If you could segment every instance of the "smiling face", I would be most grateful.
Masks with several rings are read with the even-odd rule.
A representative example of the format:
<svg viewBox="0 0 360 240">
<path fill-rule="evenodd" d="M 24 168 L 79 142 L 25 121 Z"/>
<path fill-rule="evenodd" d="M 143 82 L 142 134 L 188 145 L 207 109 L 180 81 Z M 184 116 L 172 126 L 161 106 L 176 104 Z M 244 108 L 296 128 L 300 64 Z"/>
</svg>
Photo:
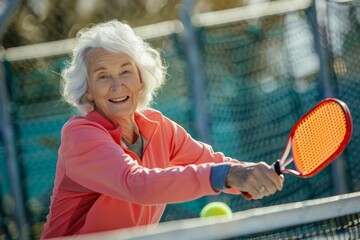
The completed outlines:
<svg viewBox="0 0 360 240">
<path fill-rule="evenodd" d="M 85 96 L 89 102 L 94 102 L 95 109 L 111 121 L 117 125 L 119 122 L 131 120 L 132 117 L 137 108 L 140 93 L 142 89 L 142 83 L 140 75 L 134 61 L 125 53 L 115 53 L 107 51 L 103 49 L 93 49 L 88 53 L 87 58 L 88 87 Z"/>
</svg>

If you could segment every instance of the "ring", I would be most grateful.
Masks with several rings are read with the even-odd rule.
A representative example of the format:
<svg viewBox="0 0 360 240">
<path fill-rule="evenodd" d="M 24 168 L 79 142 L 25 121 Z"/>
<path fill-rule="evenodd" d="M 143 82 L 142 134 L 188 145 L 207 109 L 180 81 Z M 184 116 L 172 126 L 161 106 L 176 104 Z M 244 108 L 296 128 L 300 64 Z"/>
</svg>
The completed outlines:
<svg viewBox="0 0 360 240">
<path fill-rule="evenodd" d="M 260 194 L 261 193 L 265 190 L 265 187 L 264 186 L 260 186 L 262 187 L 257 190 Z"/>
</svg>

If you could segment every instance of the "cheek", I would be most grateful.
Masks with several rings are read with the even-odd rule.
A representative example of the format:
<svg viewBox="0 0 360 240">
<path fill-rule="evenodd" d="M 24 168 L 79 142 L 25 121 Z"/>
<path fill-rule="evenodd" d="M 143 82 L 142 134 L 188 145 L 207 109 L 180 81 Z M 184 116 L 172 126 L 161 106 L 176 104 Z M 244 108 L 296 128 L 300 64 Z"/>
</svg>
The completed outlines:
<svg viewBox="0 0 360 240">
<path fill-rule="evenodd" d="M 141 81 L 140 83 L 138 79 L 137 81 L 132 81 L 128 86 L 128 87 L 132 92 L 137 93 L 141 92 L 141 91 L 143 88 L 143 84 Z"/>
<path fill-rule="evenodd" d="M 137 85 L 133 92 L 134 92 L 138 95 L 140 95 L 143 89 L 143 85 L 141 84 L 137 84 Z"/>
<path fill-rule="evenodd" d="M 86 97 L 88 101 L 93 102 L 100 99 L 105 96 L 106 96 L 107 92 L 107 87 L 103 86 L 98 84 L 99 85 L 94 85 L 90 87 L 89 88 L 86 93 Z"/>
</svg>

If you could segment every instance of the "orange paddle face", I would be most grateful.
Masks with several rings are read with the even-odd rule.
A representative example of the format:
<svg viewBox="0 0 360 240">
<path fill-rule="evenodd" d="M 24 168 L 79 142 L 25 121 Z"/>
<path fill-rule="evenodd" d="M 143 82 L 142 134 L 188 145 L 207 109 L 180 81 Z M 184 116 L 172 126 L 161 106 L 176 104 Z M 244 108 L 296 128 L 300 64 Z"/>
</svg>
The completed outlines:
<svg viewBox="0 0 360 240">
<path fill-rule="evenodd" d="M 314 176 L 322 170 L 341 154 L 349 142 L 352 132 L 352 120 L 350 112 L 346 104 L 340 100 L 333 98 L 328 98 L 319 103 L 299 120 L 294 126 L 290 132 L 287 144 L 281 157 L 272 165 L 274 170 L 279 174 L 289 173 L 295 176 L 305 178 Z M 285 168 L 293 161 L 296 169 L 297 170 Z M 243 192 L 243 196 L 247 199 L 252 198 L 248 193 Z M 291 150 L 291 156 L 289 156 Z"/>
<path fill-rule="evenodd" d="M 312 177 L 323 169 L 341 153 L 349 142 L 352 131 L 352 124 L 350 112 L 346 105 L 338 99 L 326 99 L 317 105 L 303 117 L 299 120 L 290 133 L 290 137 L 292 144 L 292 153 L 295 166 L 301 177 Z"/>
</svg>

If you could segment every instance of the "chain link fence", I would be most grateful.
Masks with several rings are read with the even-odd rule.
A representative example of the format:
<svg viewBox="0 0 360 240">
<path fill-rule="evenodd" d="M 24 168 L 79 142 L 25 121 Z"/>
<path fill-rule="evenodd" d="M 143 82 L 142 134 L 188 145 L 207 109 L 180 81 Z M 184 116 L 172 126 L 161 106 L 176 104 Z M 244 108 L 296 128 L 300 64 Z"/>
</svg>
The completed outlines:
<svg viewBox="0 0 360 240">
<path fill-rule="evenodd" d="M 201 114 L 205 117 L 202 126 L 208 133 L 208 141 L 215 149 L 235 158 L 246 161 L 263 161 L 271 163 L 280 156 L 291 128 L 298 118 L 324 97 L 320 72 L 322 66 L 316 49 L 312 11 L 314 6 L 308 1 L 276 1 L 255 6 L 240 7 L 249 1 L 196 1 L 192 7 L 192 33 L 195 41 L 191 41 L 185 33 L 190 27 L 177 22 L 186 1 L 159 0 L 155 1 L 80 1 L 51 1 L 46 9 L 37 1 L 23 1 L 17 11 L 15 20 L 8 25 L 1 44 L 6 48 L 4 63 L 11 110 L 12 124 L 15 139 L 16 155 L 21 177 L 21 188 L 31 239 L 38 239 L 48 211 L 60 141 L 60 129 L 67 119 L 78 112 L 60 101 L 58 74 L 68 59 L 69 49 L 61 42 L 53 42 L 50 51 L 45 42 L 73 38 L 79 29 L 90 24 L 116 18 L 125 20 L 142 34 L 152 24 L 169 21 L 180 27 L 166 34 L 153 33 L 156 37 L 145 38 L 151 45 L 160 50 L 168 67 L 168 81 L 152 105 L 180 124 L 196 138 L 201 139 L 197 122 Z M 327 13 L 322 17 L 328 20 L 327 53 L 330 59 L 334 94 L 348 104 L 353 116 L 354 130 L 352 139 L 343 156 L 346 168 L 348 189 L 352 191 L 360 191 L 359 167 L 357 163 L 359 134 L 359 107 L 360 75 L 357 61 L 360 55 L 360 6 L 352 1 L 327 1 Z M 283 191 L 263 200 L 247 201 L 238 196 L 222 195 L 202 198 L 191 202 L 168 205 L 162 221 L 198 217 L 200 209 L 209 201 L 223 201 L 230 205 L 235 212 L 251 208 L 324 197 L 336 194 L 332 169 L 328 167 L 314 178 L 304 180 L 287 175 Z M 14 206 L 10 196 L 5 147 L 1 139 L 0 152 L 2 208 L 1 215 L 2 230 L 0 236 L 16 239 L 18 234 L 11 210 Z M 203 89 L 195 89 L 194 69 L 189 58 L 188 49 L 191 43 L 198 51 L 197 59 L 201 70 Z M 204 109 L 198 109 L 196 94 L 202 94 Z M 22 48 L 17 47 L 35 43 L 44 44 Z M 43 48 L 44 54 L 38 52 Z"/>
</svg>

